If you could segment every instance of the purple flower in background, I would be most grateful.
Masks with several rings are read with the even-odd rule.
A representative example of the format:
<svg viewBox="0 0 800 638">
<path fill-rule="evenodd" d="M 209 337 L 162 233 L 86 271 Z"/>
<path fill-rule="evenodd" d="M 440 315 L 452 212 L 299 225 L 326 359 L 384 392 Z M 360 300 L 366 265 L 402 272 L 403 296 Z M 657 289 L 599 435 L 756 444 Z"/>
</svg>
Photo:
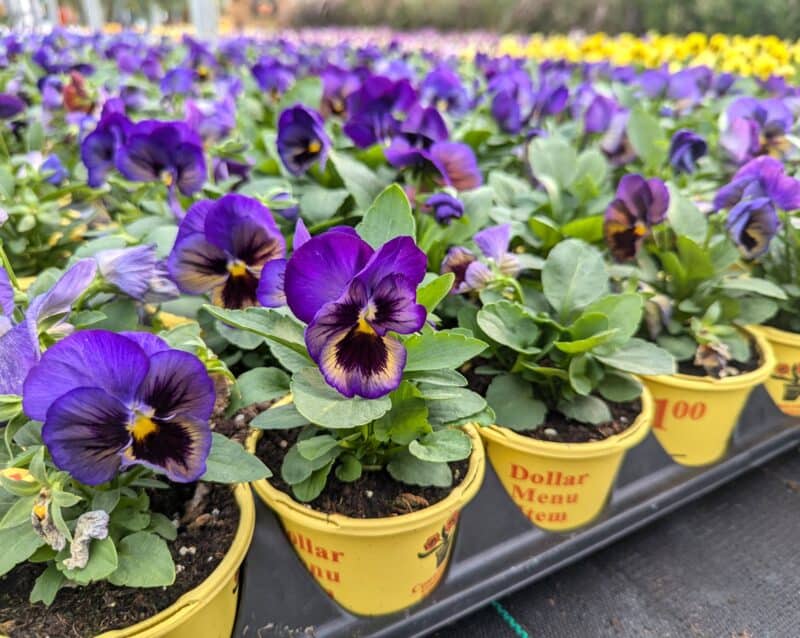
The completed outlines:
<svg viewBox="0 0 800 638">
<path fill-rule="evenodd" d="M 323 84 L 323 93 L 321 109 L 325 115 L 343 115 L 346 110 L 348 96 L 360 87 L 361 82 L 357 74 L 352 71 L 333 65 L 329 65 L 320 73 Z"/>
<path fill-rule="evenodd" d="M 347 111 L 350 117 L 344 128 L 345 132 L 359 148 L 365 148 L 379 142 L 386 142 L 396 133 L 399 127 L 398 113 L 407 112 L 416 101 L 416 94 L 408 80 L 395 81 L 383 76 L 372 76 L 364 80 L 360 88 L 349 95 L 347 99 Z"/>
<path fill-rule="evenodd" d="M 193 91 L 196 74 L 193 69 L 182 67 L 177 67 L 170 70 L 165 74 L 160 83 L 160 91 L 164 96 L 183 95 L 191 94 Z"/>
<path fill-rule="evenodd" d="M 460 219 L 464 213 L 464 208 L 463 204 L 457 197 L 445 192 L 439 192 L 429 197 L 425 203 L 425 207 L 432 211 L 437 222 L 449 225 L 455 219 Z"/>
<path fill-rule="evenodd" d="M 192 354 L 172 349 L 160 338 L 147 333 L 115 333 L 94 330 L 75 333 L 47 350 L 24 382 L 23 408 L 29 417 L 43 422 L 42 436 L 56 466 L 85 484 L 96 485 L 110 481 L 122 470 L 135 465 L 142 465 L 164 474 L 175 482 L 197 481 L 204 473 L 211 444 L 210 418 L 215 400 L 214 384 L 200 360 Z"/>
<path fill-rule="evenodd" d="M 441 64 L 434 69 L 430 71 L 420 85 L 420 98 L 426 104 L 434 107 L 441 111 L 445 111 L 457 115 L 465 113 L 470 107 L 470 100 L 469 95 L 458 74 L 445 64 Z"/>
<path fill-rule="evenodd" d="M 604 237 L 613 257 L 618 261 L 627 261 L 635 257 L 645 237 L 649 235 L 651 228 L 665 220 L 669 202 L 669 193 L 664 182 L 657 178 L 646 179 L 637 173 L 624 176 L 619 183 L 615 198 L 607 208 L 604 218 Z"/>
<path fill-rule="evenodd" d="M 403 344 L 389 333 L 409 334 L 421 330 L 427 315 L 425 307 L 416 303 L 416 291 L 426 272 L 426 256 L 409 237 L 399 237 L 389 241 L 376 251 L 353 232 L 338 228 L 310 239 L 294 252 L 286 267 L 285 292 L 289 307 L 298 318 L 307 323 L 305 339 L 310 356 L 317 363 L 326 382 L 347 397 L 379 398 L 396 389 L 401 381 L 407 354 Z"/>
<path fill-rule="evenodd" d="M 522 269 L 517 256 L 509 251 L 511 239 L 511 225 L 507 223 L 487 228 L 475 234 L 474 240 L 487 262 L 482 261 L 469 249 L 458 246 L 450 248 L 441 265 L 440 273 L 454 272 L 455 278 L 451 293 L 456 294 L 483 289 L 498 275 L 505 277 L 516 277 Z"/>
<path fill-rule="evenodd" d="M 751 97 L 741 97 L 732 102 L 726 112 L 727 126 L 720 136 L 720 144 L 735 163 L 742 164 L 761 154 L 767 154 L 776 157 L 782 157 L 791 145 L 785 136 L 792 128 L 794 121 L 794 116 L 784 101 L 777 98 L 759 99 Z"/>
<path fill-rule="evenodd" d="M 264 57 L 255 64 L 251 70 L 253 76 L 261 90 L 268 93 L 274 98 L 284 93 L 294 82 L 295 77 L 291 69 L 273 58 L 268 57 Z"/>
<path fill-rule="evenodd" d="M 704 138 L 689 130 L 683 129 L 676 132 L 671 141 L 669 153 L 669 161 L 673 169 L 677 173 L 693 173 L 696 168 L 696 161 L 707 154 L 707 144 Z"/>
<path fill-rule="evenodd" d="M 87 184 L 94 188 L 101 186 L 105 181 L 108 173 L 114 166 L 117 151 L 127 138 L 129 132 L 133 125 L 125 114 L 124 104 L 119 100 L 110 100 L 104 105 L 98 126 L 82 141 L 80 150 L 81 158 L 88 171 Z"/>
<path fill-rule="evenodd" d="M 0 93 L 0 119 L 11 119 L 24 112 L 27 107 L 26 103 L 22 99 L 15 95 L 7 93 Z"/>
<path fill-rule="evenodd" d="M 222 140 L 229 135 L 236 125 L 236 108 L 235 101 L 231 95 L 227 95 L 217 102 L 201 100 L 187 100 L 185 104 L 186 122 L 191 128 L 199 133 L 203 140 L 210 141 Z"/>
<path fill-rule="evenodd" d="M 158 261 L 155 245 L 142 245 L 125 248 L 99 251 L 95 256 L 101 277 L 125 294 L 139 301 L 164 301 L 178 296 L 177 288 L 165 277 L 166 273 L 163 265 Z"/>
<path fill-rule="evenodd" d="M 116 167 L 124 177 L 133 181 L 144 182 L 162 181 L 173 192 L 175 188 L 185 195 L 192 195 L 201 189 L 206 179 L 206 164 L 201 140 L 196 132 L 183 122 L 164 122 L 156 120 L 146 120 L 133 125 L 128 131 L 127 137 L 118 150 L 116 156 Z"/>
<path fill-rule="evenodd" d="M 241 184 L 247 181 L 249 178 L 252 165 L 246 161 L 243 162 L 229 158 L 219 157 L 214 157 L 212 160 L 212 170 L 215 183 L 220 183 L 233 178 L 237 179 L 236 183 L 231 187 L 235 190 Z"/>
<path fill-rule="evenodd" d="M 766 252 L 772 239 L 780 229 L 780 221 L 772 201 L 767 196 L 739 201 L 729 212 L 726 221 L 726 228 L 742 254 L 749 259 L 757 258 Z"/>
<path fill-rule="evenodd" d="M 193 294 L 211 293 L 212 303 L 227 308 L 242 308 L 258 305 L 257 292 L 262 271 L 270 262 L 277 261 L 282 263 L 285 252 L 285 242 L 269 210 L 257 200 L 237 194 L 229 194 L 216 201 L 204 200 L 193 205 L 180 225 L 176 240 L 168 259 L 168 268 L 171 276 L 182 292 Z"/>
<path fill-rule="evenodd" d="M 296 176 L 304 174 L 314 163 L 318 162 L 323 170 L 331 147 L 331 141 L 325 130 L 323 121 L 319 112 L 299 104 L 282 111 L 278 122 L 277 141 L 278 152 L 284 165 L 290 173 Z"/>
<path fill-rule="evenodd" d="M 45 180 L 49 183 L 57 186 L 64 182 L 68 175 L 67 171 L 60 159 L 57 155 L 53 154 L 46 158 L 42 163 L 39 169 L 42 174 L 46 175 Z"/>
<path fill-rule="evenodd" d="M 24 314 L 23 320 L 15 326 L 12 321 L 12 314 L 14 310 L 14 293 L 7 272 L 0 266 L 0 394 L 21 394 L 23 383 L 28 372 L 36 363 L 41 355 L 38 336 L 39 324 L 46 324 L 48 329 L 53 330 L 57 328 L 63 333 L 65 327 L 59 325 L 68 315 L 75 300 L 79 298 L 94 279 L 96 272 L 96 265 L 93 259 L 84 259 L 75 263 L 53 286 L 49 291 L 33 298 Z"/>
<path fill-rule="evenodd" d="M 613 118 L 620 108 L 618 104 L 614 99 L 598 94 L 591 100 L 583 114 L 584 130 L 586 134 L 604 133 L 610 128 Z"/>
<path fill-rule="evenodd" d="M 800 181 L 785 174 L 783 164 L 777 159 L 770 157 L 759 157 L 749 162 L 737 171 L 730 183 L 720 189 L 714 199 L 714 210 L 732 207 L 742 200 L 766 197 L 778 208 L 788 211 L 800 209 Z"/>
<path fill-rule="evenodd" d="M 639 74 L 638 82 L 645 96 L 651 99 L 662 98 L 666 91 L 669 82 L 670 74 L 666 71 L 662 69 L 648 69 Z"/>
<path fill-rule="evenodd" d="M 614 166 L 622 166 L 634 160 L 637 156 L 627 133 L 627 129 L 630 113 L 628 110 L 620 109 L 612 117 L 608 129 L 603 136 L 600 142 L 600 150 L 605 154 L 609 161 Z"/>
</svg>

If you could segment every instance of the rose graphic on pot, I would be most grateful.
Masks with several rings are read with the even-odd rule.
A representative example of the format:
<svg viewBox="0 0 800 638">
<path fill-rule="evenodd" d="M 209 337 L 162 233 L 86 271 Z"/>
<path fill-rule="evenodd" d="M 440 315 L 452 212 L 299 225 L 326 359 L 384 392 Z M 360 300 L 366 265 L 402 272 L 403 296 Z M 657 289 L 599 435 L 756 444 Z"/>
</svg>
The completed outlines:
<svg viewBox="0 0 800 638">
<path fill-rule="evenodd" d="M 458 511 L 448 519 L 442 527 L 441 533 L 436 533 L 428 537 L 424 544 L 423 551 L 418 554 L 418 558 L 422 559 L 426 558 L 432 554 L 435 554 L 437 568 L 446 560 L 458 520 Z"/>
</svg>

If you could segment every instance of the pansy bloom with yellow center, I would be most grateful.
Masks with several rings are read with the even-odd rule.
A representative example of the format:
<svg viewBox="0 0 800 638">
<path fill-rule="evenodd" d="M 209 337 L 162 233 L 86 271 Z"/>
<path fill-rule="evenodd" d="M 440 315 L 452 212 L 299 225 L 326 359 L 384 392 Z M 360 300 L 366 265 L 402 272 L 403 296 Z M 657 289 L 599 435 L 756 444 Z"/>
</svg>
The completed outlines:
<svg viewBox="0 0 800 638">
<path fill-rule="evenodd" d="M 258 305 L 257 292 L 260 278 L 265 271 L 269 277 L 283 274 L 285 249 L 285 241 L 268 209 L 257 200 L 239 194 L 229 194 L 216 201 L 206 200 L 193 205 L 180 225 L 175 244 L 168 259 L 169 274 L 182 292 L 193 294 L 211 293 L 212 301 L 215 305 L 237 309 Z"/>
<path fill-rule="evenodd" d="M 303 175 L 317 160 L 324 169 L 331 142 L 325 130 L 322 118 L 317 112 L 302 105 L 296 105 L 281 112 L 278 123 L 277 146 L 280 157 L 289 172 L 296 176 Z"/>
<path fill-rule="evenodd" d="M 200 360 L 190 353 L 171 349 L 162 339 L 147 333 L 114 333 L 96 330 L 74 333 L 45 352 L 39 364 L 29 373 L 23 388 L 23 407 L 29 417 L 43 422 L 42 436 L 56 466 L 87 485 L 97 485 L 113 479 L 119 471 L 134 465 L 146 466 L 178 482 L 193 482 L 204 474 L 211 443 L 210 419 L 215 399 L 214 384 Z"/>
<path fill-rule="evenodd" d="M 305 341 L 310 355 L 318 365 L 327 383 L 347 397 L 377 398 L 387 394 L 400 385 L 407 354 L 403 344 L 391 333 L 408 334 L 421 330 L 427 315 L 426 308 L 416 302 L 416 291 L 426 272 L 426 257 L 410 237 L 399 237 L 389 241 L 376 251 L 350 228 L 339 228 L 310 239 L 294 252 L 286 267 L 285 278 L 285 294 L 289 307 L 298 318 L 307 323 Z"/>
<path fill-rule="evenodd" d="M 615 198 L 607 208 L 604 218 L 604 235 L 613 257 L 619 261 L 627 261 L 635 257 L 645 237 L 649 235 L 652 227 L 664 221 L 669 203 L 669 193 L 664 182 L 656 178 L 646 180 L 639 174 L 631 174 L 623 176 L 619 183 Z"/>
</svg>

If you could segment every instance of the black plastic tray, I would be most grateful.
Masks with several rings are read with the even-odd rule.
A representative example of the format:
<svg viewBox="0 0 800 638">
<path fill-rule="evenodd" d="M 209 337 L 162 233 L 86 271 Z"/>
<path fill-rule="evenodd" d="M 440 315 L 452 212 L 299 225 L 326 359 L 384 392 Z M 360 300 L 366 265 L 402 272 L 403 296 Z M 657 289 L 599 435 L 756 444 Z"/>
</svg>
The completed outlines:
<svg viewBox="0 0 800 638">
<path fill-rule="evenodd" d="M 341 609 L 316 584 L 287 541 L 275 516 L 259 501 L 255 537 L 243 570 L 240 608 L 234 636 L 245 638 L 289 637 L 342 638 L 365 636 L 407 638 L 426 634 L 510 592 L 520 588 L 586 556 L 800 443 L 800 422 L 779 412 L 762 388 L 756 389 L 741 417 L 729 454 L 720 462 L 707 468 L 686 468 L 673 463 L 650 434 L 642 444 L 628 453 L 611 499 L 603 515 L 591 525 L 566 535 L 545 532 L 534 528 L 510 500 L 488 463 L 483 488 L 462 513 L 454 552 L 445 579 L 427 599 L 406 611 L 379 617 L 356 617 Z"/>
</svg>

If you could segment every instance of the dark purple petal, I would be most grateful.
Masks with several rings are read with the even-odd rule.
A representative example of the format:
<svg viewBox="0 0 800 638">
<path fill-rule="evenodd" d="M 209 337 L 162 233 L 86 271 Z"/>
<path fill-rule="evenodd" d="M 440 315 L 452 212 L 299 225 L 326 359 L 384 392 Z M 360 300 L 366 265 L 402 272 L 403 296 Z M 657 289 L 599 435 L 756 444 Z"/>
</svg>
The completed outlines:
<svg viewBox="0 0 800 638">
<path fill-rule="evenodd" d="M 315 162 L 319 161 L 320 166 L 324 168 L 328 152 L 331 146 L 331 141 L 326 132 L 320 113 L 299 104 L 282 111 L 278 122 L 277 143 L 278 152 L 286 168 L 294 175 L 299 176 L 306 172 Z"/>
<path fill-rule="evenodd" d="M 0 267 L 0 315 L 10 316 L 14 309 L 14 289 L 5 268 Z"/>
<path fill-rule="evenodd" d="M 447 183 L 460 191 L 469 190 L 479 187 L 483 182 L 474 152 L 468 145 L 454 142 L 438 142 L 431 147 L 430 154 L 435 164 L 442 167 L 444 177 Z"/>
<path fill-rule="evenodd" d="M 193 143 L 182 143 L 174 150 L 171 161 L 176 174 L 176 185 L 182 194 L 189 196 L 200 191 L 207 178 L 207 168 L 202 147 Z"/>
<path fill-rule="evenodd" d="M 21 99 L 15 95 L 4 93 L 0 93 L 0 119 L 10 119 L 22 113 L 27 107 L 26 103 Z"/>
<path fill-rule="evenodd" d="M 149 357 L 157 353 L 171 349 L 169 345 L 165 340 L 158 336 L 147 332 L 122 332 L 121 335 L 135 342 L 145 353 Z"/>
<path fill-rule="evenodd" d="M 372 255 L 368 263 L 358 274 L 358 278 L 363 281 L 370 290 L 374 289 L 385 277 L 397 273 L 402 273 L 411 286 L 415 289 L 421 282 L 425 276 L 427 265 L 427 258 L 424 252 L 419 249 L 412 238 L 407 236 L 401 236 L 388 241 L 376 252 Z"/>
<path fill-rule="evenodd" d="M 167 264 L 170 276 L 182 292 L 193 294 L 202 294 L 224 285 L 229 275 L 228 270 L 228 257 L 222 250 L 208 242 L 203 234 L 194 233 L 186 236 L 174 246 L 169 256 Z"/>
<path fill-rule="evenodd" d="M 150 358 L 150 367 L 138 391 L 137 400 L 154 410 L 154 418 L 167 419 L 179 416 L 207 422 L 212 413 L 215 400 L 214 383 L 208 374 L 204 365 L 196 356 L 187 352 L 170 349 L 153 354 Z"/>
<path fill-rule="evenodd" d="M 293 249 L 296 250 L 306 243 L 312 238 L 302 218 L 298 218 L 295 226 L 295 230 L 293 240 Z"/>
<path fill-rule="evenodd" d="M 328 231 L 311 239 L 300 248 L 295 251 L 287 264 L 285 278 L 285 291 L 289 307 L 300 320 L 309 323 L 323 305 L 339 298 L 355 275 L 364 268 L 374 251 L 368 244 L 358 237 L 348 233 Z"/>
<path fill-rule="evenodd" d="M 195 233 L 205 234 L 205 221 L 208 214 L 215 204 L 215 200 L 202 200 L 193 204 L 188 210 L 179 227 L 175 242 L 177 244 L 184 238 L 189 235 Z"/>
<path fill-rule="evenodd" d="M 280 307 L 286 305 L 286 296 L 284 290 L 284 283 L 287 260 L 283 259 L 276 259 L 266 263 L 262 269 L 260 278 L 256 294 L 258 301 L 262 306 L 269 307 Z"/>
<path fill-rule="evenodd" d="M 131 415 L 127 407 L 117 399 L 97 387 L 78 387 L 57 398 L 48 409 L 42 430 L 42 438 L 58 468 L 67 472 L 76 479 L 88 485 L 97 485 L 112 480 L 119 470 L 121 463 L 121 454 L 131 441 L 127 428 Z"/>
<path fill-rule="evenodd" d="M 769 199 L 764 197 L 740 202 L 731 209 L 726 220 L 726 226 L 732 238 L 744 256 L 749 259 L 757 258 L 766 252 L 772 239 L 780 227 L 780 221 L 772 203 Z"/>
<path fill-rule="evenodd" d="M 259 273 L 254 269 L 243 266 L 235 266 L 230 275 L 223 284 L 217 287 L 212 291 L 211 300 L 213 304 L 221 307 L 233 309 L 241 309 L 258 305 Z"/>
<path fill-rule="evenodd" d="M 370 302 L 364 318 L 377 334 L 384 336 L 388 330 L 403 334 L 409 334 L 420 330 L 424 324 L 427 317 L 427 311 L 425 307 L 416 303 L 416 285 L 412 284 L 403 274 L 395 274 L 385 277 L 372 291 Z"/>
<path fill-rule="evenodd" d="M 55 399 L 79 387 L 97 387 L 127 404 L 132 401 L 149 368 L 149 359 L 136 343 L 120 335 L 105 331 L 91 330 L 75 333 L 48 349 L 37 366 L 30 373 L 25 381 L 23 394 L 25 412 L 32 419 L 44 421 L 48 410 Z"/>
</svg>

